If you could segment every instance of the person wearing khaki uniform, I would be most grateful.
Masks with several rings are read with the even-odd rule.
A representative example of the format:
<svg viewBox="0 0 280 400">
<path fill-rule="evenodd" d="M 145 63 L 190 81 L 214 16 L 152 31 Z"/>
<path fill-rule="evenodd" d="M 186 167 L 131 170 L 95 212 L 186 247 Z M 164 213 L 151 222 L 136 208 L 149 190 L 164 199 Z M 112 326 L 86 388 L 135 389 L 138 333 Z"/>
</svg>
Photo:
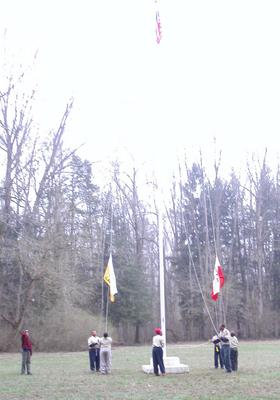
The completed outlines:
<svg viewBox="0 0 280 400">
<path fill-rule="evenodd" d="M 100 340 L 100 372 L 103 374 L 109 374 L 111 371 L 111 350 L 112 338 L 108 336 L 109 335 L 106 331 L 103 336 Z"/>
<path fill-rule="evenodd" d="M 230 355 L 232 371 L 237 371 L 238 367 L 238 340 L 234 332 L 231 332 L 230 345 Z"/>
<path fill-rule="evenodd" d="M 163 337 L 160 328 L 155 328 L 155 336 L 153 336 L 153 340 L 152 355 L 153 362 L 154 374 L 159 377 L 159 369 L 163 377 L 165 374 L 165 367 L 163 359 L 163 349 L 165 345 Z"/>
<path fill-rule="evenodd" d="M 90 337 L 88 339 L 89 359 L 91 371 L 95 372 L 93 371 L 99 372 L 100 368 L 100 339 L 97 335 L 95 330 L 93 330 Z"/>
<path fill-rule="evenodd" d="M 221 349 L 221 353 L 226 372 L 230 373 L 232 372 L 230 356 L 230 341 L 231 335 L 230 337 L 230 333 L 227 328 L 226 330 L 225 324 L 222 324 L 220 327 L 220 331 L 218 336 L 221 341 L 222 345 Z"/>
</svg>

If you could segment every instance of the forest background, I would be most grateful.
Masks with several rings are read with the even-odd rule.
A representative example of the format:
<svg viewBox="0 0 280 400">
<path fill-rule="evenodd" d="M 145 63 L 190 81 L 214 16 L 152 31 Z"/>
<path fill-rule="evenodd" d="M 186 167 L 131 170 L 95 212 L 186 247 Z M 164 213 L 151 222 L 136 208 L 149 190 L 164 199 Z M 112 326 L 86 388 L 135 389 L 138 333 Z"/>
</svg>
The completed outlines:
<svg viewBox="0 0 280 400">
<path fill-rule="evenodd" d="M 85 348 L 85 339 L 93 328 L 103 333 L 106 309 L 107 289 L 102 279 L 111 248 L 118 289 L 117 301 L 109 305 L 110 329 L 116 341 L 127 344 L 149 342 L 155 325 L 159 325 L 159 263 L 158 259 L 159 177 L 145 175 L 139 166 L 123 164 L 117 158 L 100 174 L 92 161 L 82 158 L 75 149 L 66 147 L 62 142 L 74 101 L 69 100 L 57 128 L 51 130 L 48 136 L 41 139 L 34 118 L 35 90 L 29 91 L 23 73 L 18 76 L 10 75 L 0 89 L 0 160 L 1 164 L 0 211 L 0 314 L 1 322 L 0 351 L 12 350 L 18 345 L 20 329 L 29 327 L 37 350 L 79 350 Z M 261 161 L 251 154 L 242 176 L 232 170 L 227 178 L 221 173 L 222 153 L 217 151 L 213 165 L 205 164 L 203 154 L 198 152 L 196 161 L 191 161 L 187 153 L 179 161 L 172 180 L 164 182 L 164 255 L 167 341 L 206 340 L 214 333 L 202 297 L 204 296 L 215 324 L 225 322 L 242 339 L 279 338 L 280 318 L 280 184 L 279 165 L 271 169 L 265 149 Z M 225 276 L 225 285 L 217 304 L 210 297 L 216 251 L 221 262 Z"/>
</svg>

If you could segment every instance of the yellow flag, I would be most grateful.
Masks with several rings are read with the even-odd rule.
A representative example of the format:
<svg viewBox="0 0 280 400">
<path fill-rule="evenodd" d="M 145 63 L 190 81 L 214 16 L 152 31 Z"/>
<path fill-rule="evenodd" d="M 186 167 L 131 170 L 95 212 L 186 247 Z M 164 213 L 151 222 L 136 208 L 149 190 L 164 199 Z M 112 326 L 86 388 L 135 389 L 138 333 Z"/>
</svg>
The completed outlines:
<svg viewBox="0 0 280 400">
<path fill-rule="evenodd" d="M 112 255 L 110 254 L 109 260 L 103 278 L 106 283 L 109 287 L 110 293 L 110 298 L 111 302 L 114 302 L 115 300 L 115 294 L 119 293 L 117 292 L 116 279 L 114 271 L 112 259 Z"/>
</svg>

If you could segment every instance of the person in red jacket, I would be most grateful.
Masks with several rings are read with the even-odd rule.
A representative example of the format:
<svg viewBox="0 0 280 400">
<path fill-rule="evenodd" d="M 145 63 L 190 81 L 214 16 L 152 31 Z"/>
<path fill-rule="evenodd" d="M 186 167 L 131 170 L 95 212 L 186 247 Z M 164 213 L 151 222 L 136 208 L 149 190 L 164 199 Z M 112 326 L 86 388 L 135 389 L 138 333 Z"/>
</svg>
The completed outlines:
<svg viewBox="0 0 280 400">
<path fill-rule="evenodd" d="M 25 371 L 28 375 L 32 375 L 30 369 L 31 360 L 32 352 L 32 343 L 29 337 L 29 331 L 24 329 L 21 333 L 22 351 L 22 363 L 21 374 L 25 374 Z"/>
</svg>

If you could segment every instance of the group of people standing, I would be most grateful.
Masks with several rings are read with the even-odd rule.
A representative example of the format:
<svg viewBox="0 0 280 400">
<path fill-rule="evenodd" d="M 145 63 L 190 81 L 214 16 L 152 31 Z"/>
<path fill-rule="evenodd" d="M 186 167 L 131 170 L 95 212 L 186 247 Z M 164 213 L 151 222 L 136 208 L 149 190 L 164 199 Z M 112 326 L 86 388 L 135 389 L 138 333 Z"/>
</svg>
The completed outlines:
<svg viewBox="0 0 280 400">
<path fill-rule="evenodd" d="M 93 330 L 90 337 L 88 339 L 89 361 L 90 365 L 90 370 L 94 372 L 100 372 L 106 374 L 110 373 L 111 367 L 111 347 L 112 339 L 108 335 L 108 333 L 104 333 L 103 337 L 99 338 L 95 330 Z M 155 334 L 152 341 L 152 356 L 154 373 L 157 377 L 161 374 L 163 377 L 165 374 L 165 369 L 163 357 L 163 349 L 165 345 L 163 337 L 160 328 L 155 328 Z"/>
<path fill-rule="evenodd" d="M 219 368 L 219 362 L 221 368 L 225 368 L 226 372 L 238 371 L 238 340 L 234 332 L 230 332 L 222 323 L 219 333 L 211 339 L 214 345 L 214 364 L 215 368 Z M 97 333 L 94 329 L 88 339 L 88 346 L 90 370 L 93 372 L 99 372 L 102 374 L 109 374 L 111 371 L 111 349 L 112 339 L 106 331 L 101 338 L 97 336 Z M 160 328 L 155 328 L 152 343 L 152 357 L 154 373 L 156 376 L 165 375 L 165 368 L 163 356 L 163 349 L 165 345 L 164 339 Z M 30 339 L 28 330 L 21 331 L 22 357 L 22 361 L 21 374 L 26 374 L 31 375 L 30 364 L 31 364 L 32 348 L 32 343 Z"/>
<path fill-rule="evenodd" d="M 112 339 L 107 332 L 104 333 L 102 338 L 98 337 L 96 332 L 97 331 L 93 330 L 90 337 L 88 339 L 89 360 L 90 366 L 90 370 L 93 372 L 101 372 L 101 374 L 109 374 L 111 371 L 111 349 Z"/>
<path fill-rule="evenodd" d="M 219 362 L 221 368 L 225 368 L 226 372 L 237 371 L 238 367 L 238 340 L 234 332 L 230 332 L 225 326 L 225 324 L 220 325 L 220 330 L 218 334 L 214 336 L 211 340 L 214 345 L 214 364 L 215 368 L 219 368 Z"/>
<path fill-rule="evenodd" d="M 218 368 L 220 362 L 220 367 L 225 369 L 226 372 L 230 373 L 233 371 L 237 371 L 238 367 L 238 340 L 234 332 L 229 332 L 224 323 L 220 326 L 220 330 L 218 334 L 214 336 L 211 340 L 214 344 L 214 364 L 215 368 Z M 165 374 L 165 368 L 163 356 L 163 349 L 165 345 L 163 336 L 160 328 L 155 328 L 155 335 L 153 336 L 152 347 L 152 356 L 154 373 L 157 377 L 161 374 L 163 377 Z"/>
<path fill-rule="evenodd" d="M 106 331 L 102 338 L 98 337 L 96 332 L 94 329 L 88 339 L 89 358 L 91 371 L 96 372 L 101 372 L 101 374 L 109 374 L 111 371 L 111 349 L 112 339 Z M 28 330 L 22 330 L 21 333 L 22 361 L 21 368 L 21 374 L 32 375 L 31 369 L 32 343 L 30 339 Z"/>
</svg>

